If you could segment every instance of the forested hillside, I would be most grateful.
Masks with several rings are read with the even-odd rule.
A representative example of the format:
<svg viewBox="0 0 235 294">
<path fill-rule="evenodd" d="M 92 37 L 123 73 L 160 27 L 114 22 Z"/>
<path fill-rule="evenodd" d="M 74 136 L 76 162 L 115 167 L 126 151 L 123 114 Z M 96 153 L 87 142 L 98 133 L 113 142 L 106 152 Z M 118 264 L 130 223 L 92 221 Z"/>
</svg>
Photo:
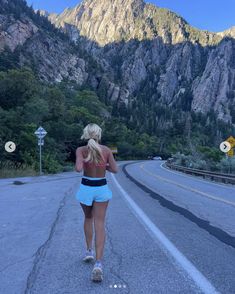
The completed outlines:
<svg viewBox="0 0 235 294">
<path fill-rule="evenodd" d="M 16 142 L 17 146 L 16 152 L 12 154 L 4 153 L 1 157 L 2 168 L 9 161 L 14 162 L 18 166 L 23 165 L 37 169 L 38 167 L 38 152 L 37 139 L 34 132 L 40 124 L 48 131 L 45 141 L 43 161 L 45 170 L 49 172 L 55 172 L 63 169 L 64 166 L 74 161 L 75 151 L 78 146 L 85 144 L 80 138 L 84 126 L 90 122 L 94 122 L 100 125 L 103 129 L 103 134 L 102 143 L 109 145 L 117 145 L 120 153 L 120 158 L 144 158 L 148 154 L 157 152 L 157 138 L 151 137 L 147 134 L 131 130 L 121 120 L 110 115 L 112 108 L 101 102 L 96 94 L 90 90 L 73 87 L 73 89 L 69 89 L 65 83 L 55 86 L 44 84 L 38 81 L 31 70 L 27 69 L 15 70 L 0 73 L 0 99 L 1 103 L 0 112 L 0 135 L 2 149 L 5 142 L 9 140 Z"/>
<path fill-rule="evenodd" d="M 235 132 L 233 122 L 227 122 L 218 118 L 217 114 L 212 109 L 205 114 L 193 111 L 190 106 L 192 93 L 188 91 L 181 93 L 180 98 L 171 107 L 156 97 L 159 93 L 145 81 L 140 82 L 136 91 L 136 99 L 131 99 L 128 103 L 124 103 L 118 99 L 109 99 L 107 85 L 112 88 L 112 97 L 121 91 L 112 81 L 117 82 L 120 71 L 120 60 L 125 57 L 118 55 L 112 58 L 112 64 L 116 77 L 109 70 L 105 72 L 105 60 L 102 65 L 79 44 L 74 44 L 67 36 L 52 25 L 46 18 L 35 12 L 21 0 L 0 0 L 0 36 L 0 144 L 3 151 L 5 143 L 10 140 L 16 142 L 17 150 L 11 154 L 4 152 L 0 154 L 0 170 L 6 170 L 10 167 L 28 170 L 32 172 L 38 171 L 38 152 L 37 139 L 34 134 L 35 130 L 41 125 L 48 131 L 43 149 L 43 166 L 45 172 L 54 172 L 66 170 L 73 165 L 76 147 L 85 144 L 80 138 L 83 127 L 90 122 L 98 123 L 103 129 L 102 143 L 111 146 L 118 146 L 118 159 L 145 159 L 149 156 L 160 155 L 164 158 L 170 157 L 178 152 L 183 153 L 187 158 L 183 157 L 184 164 L 207 169 L 221 169 L 219 163 L 225 156 L 218 150 L 219 143 Z M 156 77 L 149 74 L 149 82 Z M 232 118 L 235 114 L 231 108 Z M 138 71 L 134 76 L 138 78 Z M 151 45 L 146 41 L 147 46 Z"/>
<path fill-rule="evenodd" d="M 125 112 L 126 120 L 115 115 L 115 109 L 101 102 L 96 93 L 88 89 L 76 87 L 68 88 L 66 83 L 62 83 L 56 86 L 50 85 L 40 82 L 29 69 L 24 68 L 5 71 L 0 73 L 0 134 L 2 149 L 5 142 L 9 140 L 16 142 L 17 148 L 15 153 L 1 155 L 1 168 L 6 165 L 30 167 L 38 171 L 38 150 L 37 141 L 34 132 L 40 124 L 48 131 L 45 141 L 43 161 L 45 170 L 49 172 L 59 171 L 74 161 L 76 147 L 85 144 L 80 138 L 84 126 L 90 122 L 98 123 L 103 129 L 102 143 L 111 146 L 117 146 L 119 152 L 118 159 L 145 159 L 150 155 L 159 154 L 167 158 L 178 151 L 188 154 L 195 154 L 202 153 L 201 159 L 205 153 L 204 158 L 218 162 L 223 157 L 218 148 L 212 144 L 215 137 L 228 136 L 230 132 L 229 127 L 222 122 L 217 122 L 213 114 L 207 117 L 190 113 L 174 112 L 166 108 L 157 108 L 160 124 L 157 130 L 153 132 L 153 126 L 150 113 L 144 107 L 143 103 L 142 112 L 137 113 L 142 126 L 136 126 L 132 123 L 128 123 L 128 117 L 131 113 Z"/>
</svg>

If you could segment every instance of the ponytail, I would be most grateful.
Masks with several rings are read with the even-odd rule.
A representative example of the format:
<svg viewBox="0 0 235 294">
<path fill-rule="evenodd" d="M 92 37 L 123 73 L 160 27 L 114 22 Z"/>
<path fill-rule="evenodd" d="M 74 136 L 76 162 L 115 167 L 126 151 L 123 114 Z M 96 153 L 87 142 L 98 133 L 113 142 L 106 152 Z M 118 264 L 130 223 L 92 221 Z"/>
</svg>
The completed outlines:
<svg viewBox="0 0 235 294">
<path fill-rule="evenodd" d="M 89 124 L 84 128 L 81 138 L 82 139 L 88 140 L 87 147 L 88 145 L 88 154 L 86 158 L 85 157 L 85 162 L 90 161 L 96 163 L 96 164 L 100 162 L 100 161 L 104 161 L 103 154 L 102 156 L 102 151 L 98 143 L 99 140 L 100 142 L 102 129 L 96 124 L 91 124 L 93 123 Z"/>
<path fill-rule="evenodd" d="M 85 159 L 85 162 L 89 161 L 93 162 L 98 163 L 103 160 L 104 160 L 101 149 L 98 143 L 92 138 L 91 137 L 88 141 L 87 145 L 88 147 L 88 155 Z"/>
</svg>

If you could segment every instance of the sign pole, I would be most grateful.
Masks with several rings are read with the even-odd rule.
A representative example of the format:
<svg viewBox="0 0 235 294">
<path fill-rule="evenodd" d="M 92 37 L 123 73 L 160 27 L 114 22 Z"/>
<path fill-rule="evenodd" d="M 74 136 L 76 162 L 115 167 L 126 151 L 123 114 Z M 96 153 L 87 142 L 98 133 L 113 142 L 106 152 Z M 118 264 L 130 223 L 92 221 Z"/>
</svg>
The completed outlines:
<svg viewBox="0 0 235 294">
<path fill-rule="evenodd" d="M 47 132 L 40 126 L 35 132 L 34 134 L 38 137 L 39 153 L 39 166 L 40 172 L 39 170 L 40 177 L 43 173 L 42 172 L 42 145 L 44 145 L 44 139 L 42 139 L 46 136 Z"/>
<path fill-rule="evenodd" d="M 42 147 L 41 149 L 42 145 L 41 143 L 41 139 L 40 137 L 39 142 L 40 156 L 40 177 L 42 174 Z"/>
</svg>

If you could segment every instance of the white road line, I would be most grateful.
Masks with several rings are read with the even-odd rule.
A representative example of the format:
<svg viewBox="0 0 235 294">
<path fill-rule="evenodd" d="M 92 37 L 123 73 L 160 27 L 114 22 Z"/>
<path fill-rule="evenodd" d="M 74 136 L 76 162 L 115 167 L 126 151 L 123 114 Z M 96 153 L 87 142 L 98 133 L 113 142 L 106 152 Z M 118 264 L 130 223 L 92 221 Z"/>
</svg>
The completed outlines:
<svg viewBox="0 0 235 294">
<path fill-rule="evenodd" d="M 131 198 L 118 182 L 113 174 L 110 174 L 112 178 L 122 195 L 129 205 L 130 209 L 133 211 L 137 218 L 144 226 L 151 235 L 155 239 L 160 242 L 164 250 L 166 250 L 187 273 L 195 283 L 204 293 L 209 294 L 217 294 L 219 293 L 209 281 L 174 245 L 160 230 L 148 217 L 144 212 Z"/>
</svg>

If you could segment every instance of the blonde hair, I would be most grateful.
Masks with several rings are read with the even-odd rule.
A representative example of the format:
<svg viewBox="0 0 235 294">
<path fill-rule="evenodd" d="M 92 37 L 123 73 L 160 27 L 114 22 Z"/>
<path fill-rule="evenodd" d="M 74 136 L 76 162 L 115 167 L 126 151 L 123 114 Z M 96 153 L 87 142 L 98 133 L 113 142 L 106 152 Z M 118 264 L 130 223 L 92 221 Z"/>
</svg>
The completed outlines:
<svg viewBox="0 0 235 294">
<path fill-rule="evenodd" d="M 102 130 L 97 124 L 89 123 L 84 129 L 81 138 L 82 139 L 88 140 L 87 147 L 88 145 L 88 155 L 85 159 L 86 162 L 90 161 L 93 162 L 98 163 L 102 160 L 104 160 L 101 149 L 98 143 L 101 139 L 101 136 Z"/>
</svg>

